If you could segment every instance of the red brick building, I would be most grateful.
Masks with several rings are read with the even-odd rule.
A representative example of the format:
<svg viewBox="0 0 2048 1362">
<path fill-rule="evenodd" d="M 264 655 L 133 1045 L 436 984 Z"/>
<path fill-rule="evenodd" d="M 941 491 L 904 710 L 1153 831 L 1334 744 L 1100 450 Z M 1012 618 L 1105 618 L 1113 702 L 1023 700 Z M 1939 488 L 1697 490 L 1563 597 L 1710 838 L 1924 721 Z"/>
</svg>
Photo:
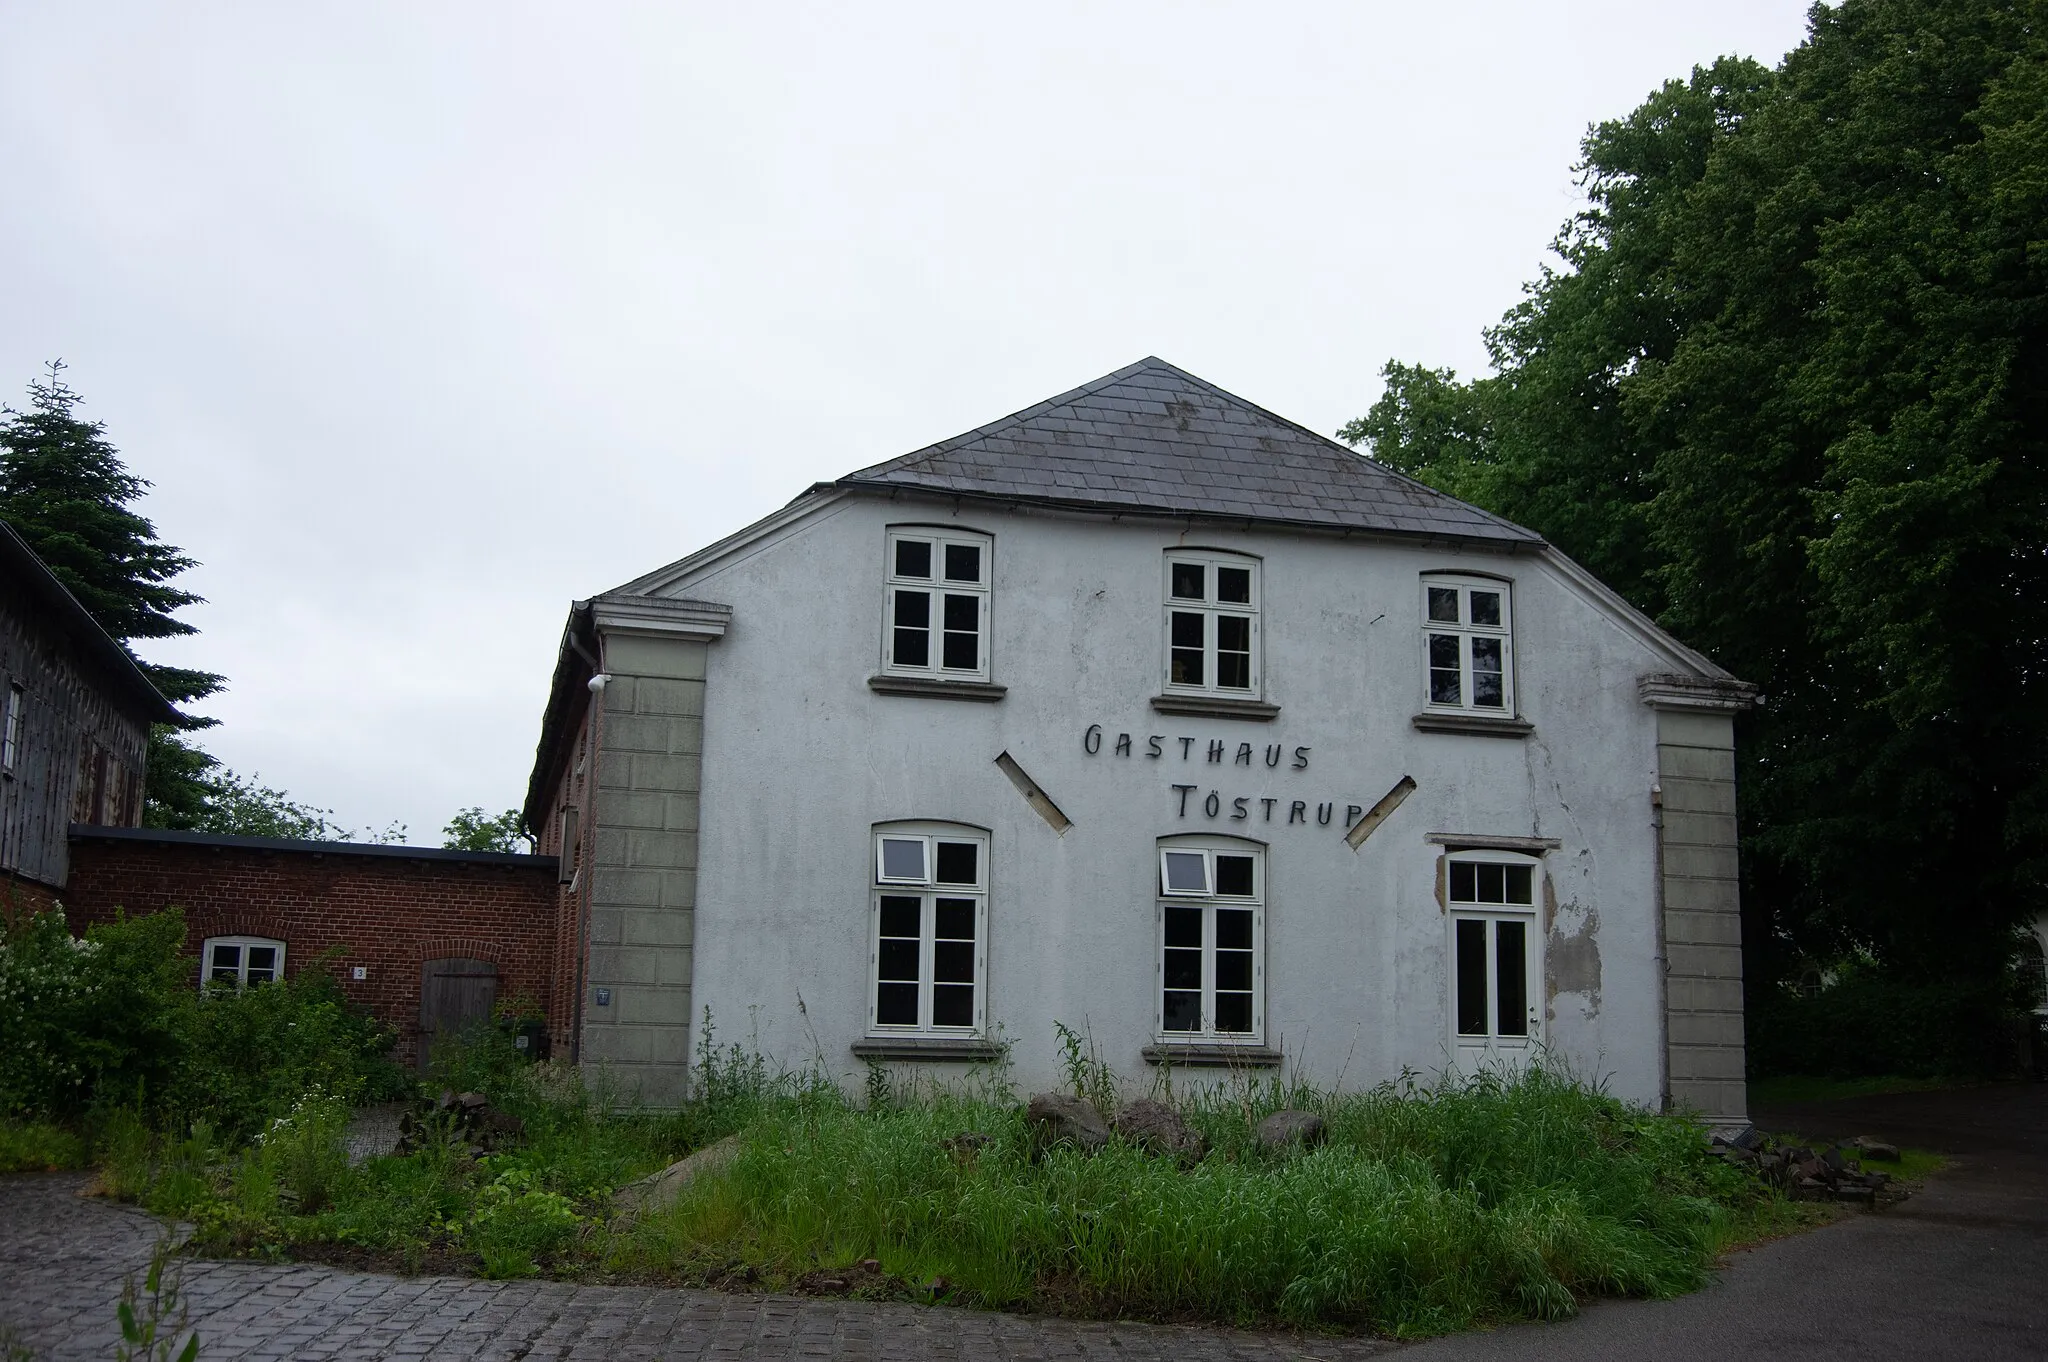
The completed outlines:
<svg viewBox="0 0 2048 1362">
<path fill-rule="evenodd" d="M 563 934 L 555 858 L 397 846 L 283 840 L 152 829 L 75 825 L 70 829 L 70 873 L 63 897 L 74 932 L 124 912 L 132 917 L 177 905 L 185 911 L 196 988 L 203 976 L 258 983 L 323 961 L 350 998 L 400 1028 L 399 1059 L 415 1062 L 425 1033 L 488 1013 L 497 1001 L 521 1000 L 554 1020 L 568 1001 L 556 961 Z"/>
</svg>

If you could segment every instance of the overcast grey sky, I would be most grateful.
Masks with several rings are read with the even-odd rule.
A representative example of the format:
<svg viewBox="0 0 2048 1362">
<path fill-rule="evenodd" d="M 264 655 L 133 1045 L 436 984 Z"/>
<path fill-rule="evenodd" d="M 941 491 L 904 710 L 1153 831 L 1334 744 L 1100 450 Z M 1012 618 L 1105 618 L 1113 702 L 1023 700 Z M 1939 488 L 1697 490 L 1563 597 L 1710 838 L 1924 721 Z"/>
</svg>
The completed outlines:
<svg viewBox="0 0 2048 1362">
<path fill-rule="evenodd" d="M 45 358 L 57 357 L 152 493 L 145 508 L 165 538 L 197 556 L 195 639 L 146 647 L 148 657 L 226 672 L 208 749 L 358 826 L 399 819 L 429 845 L 456 807 L 520 802 L 566 605 L 674 559 L 775 509 L 810 484 L 964 430 L 1152 353 L 1323 432 L 1364 411 L 1388 357 L 1480 369 L 1480 330 L 1513 303 L 1577 201 L 1570 167 L 1588 123 L 1626 113 L 1660 82 L 1731 51 L 1775 63 L 1803 34 L 1797 0 L 1406 3 L 665 4 L 55 4 L 0 1 L 0 396 L 17 404 Z"/>
</svg>

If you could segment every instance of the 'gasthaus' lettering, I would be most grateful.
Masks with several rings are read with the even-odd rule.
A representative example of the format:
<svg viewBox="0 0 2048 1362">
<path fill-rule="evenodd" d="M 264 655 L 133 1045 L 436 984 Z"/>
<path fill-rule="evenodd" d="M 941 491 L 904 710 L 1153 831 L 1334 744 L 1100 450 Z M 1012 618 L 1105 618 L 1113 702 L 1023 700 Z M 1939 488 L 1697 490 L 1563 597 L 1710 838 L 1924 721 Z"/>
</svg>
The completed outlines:
<svg viewBox="0 0 2048 1362">
<path fill-rule="evenodd" d="M 1110 760 L 1175 761 L 1175 751 L 1168 743 L 1178 744 L 1178 761 L 1192 765 L 1284 769 L 1298 772 L 1310 769 L 1310 745 L 1263 744 L 1263 752 L 1247 741 L 1232 745 L 1226 741 L 1181 734 L 1110 733 L 1100 724 L 1089 724 L 1082 734 L 1082 751 L 1088 756 Z M 1337 809 L 1343 809 L 1340 831 L 1349 831 L 1365 814 L 1365 806 L 1333 800 L 1306 800 L 1237 792 L 1198 783 L 1171 783 L 1168 788 L 1177 819 L 1221 822 L 1330 827 L 1338 824 Z M 1134 743 L 1142 737 L 1144 748 L 1134 750 Z"/>
</svg>

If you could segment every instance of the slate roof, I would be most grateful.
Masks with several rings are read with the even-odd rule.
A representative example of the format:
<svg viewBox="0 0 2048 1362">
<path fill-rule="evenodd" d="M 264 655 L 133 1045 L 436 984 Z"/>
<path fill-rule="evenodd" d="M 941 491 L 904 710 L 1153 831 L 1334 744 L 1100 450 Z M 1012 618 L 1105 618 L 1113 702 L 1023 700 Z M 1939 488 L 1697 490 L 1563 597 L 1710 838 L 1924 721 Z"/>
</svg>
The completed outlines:
<svg viewBox="0 0 2048 1362">
<path fill-rule="evenodd" d="M 906 489 L 1049 504 L 1474 540 L 1507 545 L 1540 545 L 1540 536 L 1356 454 L 1346 447 L 1241 399 L 1154 356 L 970 432 L 855 472 L 828 486 L 858 489 Z"/>
</svg>

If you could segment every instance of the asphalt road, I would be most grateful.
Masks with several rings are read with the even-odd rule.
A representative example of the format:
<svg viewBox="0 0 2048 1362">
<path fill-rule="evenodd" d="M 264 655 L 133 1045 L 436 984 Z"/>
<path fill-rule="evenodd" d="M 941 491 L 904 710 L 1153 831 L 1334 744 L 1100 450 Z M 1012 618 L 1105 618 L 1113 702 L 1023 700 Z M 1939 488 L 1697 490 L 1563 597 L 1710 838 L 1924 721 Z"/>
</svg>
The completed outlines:
<svg viewBox="0 0 2048 1362">
<path fill-rule="evenodd" d="M 1464 1359 L 1700 1362 L 1765 1359 L 1829 1362 L 1834 1359 L 2048 1359 L 2048 1085 L 2030 1084 L 1865 1098 L 1751 1111 L 1758 1126 L 1824 1140 L 1868 1135 L 1949 1153 L 1954 1161 L 1915 1197 L 1889 1211 L 1853 1215 L 1835 1225 L 1734 1255 L 1717 1283 L 1677 1301 L 1598 1303 L 1573 1321 L 1442 1339 L 1408 1350 L 1416 1362 L 1460 1362 Z"/>
</svg>

